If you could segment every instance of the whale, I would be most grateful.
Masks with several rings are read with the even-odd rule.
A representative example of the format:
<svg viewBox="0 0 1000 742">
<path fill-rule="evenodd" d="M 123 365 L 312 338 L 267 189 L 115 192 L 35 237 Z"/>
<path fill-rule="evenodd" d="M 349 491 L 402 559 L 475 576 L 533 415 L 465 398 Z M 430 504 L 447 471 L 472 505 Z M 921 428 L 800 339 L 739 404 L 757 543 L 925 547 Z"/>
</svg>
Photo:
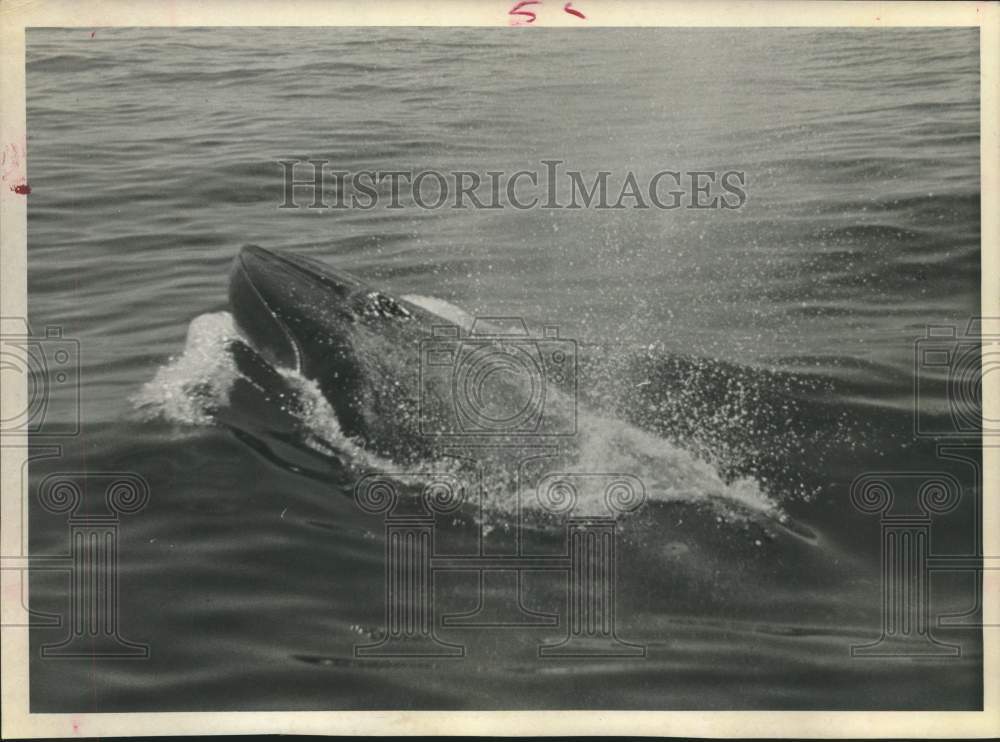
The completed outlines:
<svg viewBox="0 0 1000 742">
<path fill-rule="evenodd" d="M 794 526 L 752 479 L 725 480 L 711 464 L 660 435 L 589 402 L 582 384 L 578 406 L 573 343 L 546 333 L 529 333 L 523 323 L 496 320 L 463 325 L 325 262 L 297 253 L 246 245 L 235 256 L 229 273 L 229 309 L 239 336 L 229 348 L 246 383 L 236 384 L 218 419 L 263 456 L 292 471 L 322 480 L 331 476 L 315 466 L 314 453 L 337 469 L 405 476 L 445 471 L 459 477 L 467 487 L 482 487 L 487 507 L 508 513 L 525 482 L 538 486 L 539 502 L 546 512 L 557 512 L 566 498 L 578 502 L 566 487 L 547 489 L 554 502 L 542 502 L 543 483 L 573 481 L 580 485 L 579 513 L 602 513 L 613 484 L 623 482 L 643 499 L 646 492 L 695 519 L 705 514 L 756 520 L 765 528 Z M 299 382 L 306 382 L 331 408 L 342 436 L 302 451 L 303 437 L 315 436 Z M 794 528 L 795 538 L 811 537 L 806 529 Z"/>
<path fill-rule="evenodd" d="M 554 432 L 569 440 L 575 429 L 576 401 L 573 395 L 573 348 L 550 339 L 534 340 L 523 328 L 491 327 L 489 332 L 474 334 L 413 302 L 403 299 L 319 260 L 296 253 L 246 245 L 236 255 L 229 276 L 230 311 L 246 343 L 239 351 L 272 380 L 279 378 L 269 369 L 285 369 L 315 383 L 333 410 L 345 435 L 367 450 L 397 462 L 425 461 L 444 443 L 484 440 L 494 446 L 529 440 Z M 553 357 L 564 367 L 553 370 Z"/>
</svg>

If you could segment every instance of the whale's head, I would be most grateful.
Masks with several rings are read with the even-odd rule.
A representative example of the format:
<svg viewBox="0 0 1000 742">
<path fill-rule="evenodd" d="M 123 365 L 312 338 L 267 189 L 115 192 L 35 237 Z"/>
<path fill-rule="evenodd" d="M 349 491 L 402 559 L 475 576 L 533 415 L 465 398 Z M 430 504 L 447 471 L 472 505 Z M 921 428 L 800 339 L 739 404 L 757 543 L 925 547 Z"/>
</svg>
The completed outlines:
<svg viewBox="0 0 1000 742">
<path fill-rule="evenodd" d="M 346 434 L 361 437 L 378 449 L 380 441 L 401 437 L 418 405 L 416 363 L 427 318 L 424 310 L 369 286 L 353 276 L 315 260 L 295 254 L 272 252 L 256 246 L 245 246 L 234 260 L 230 276 L 229 298 L 232 313 L 238 325 L 260 355 L 276 367 L 294 370 L 317 383 L 334 409 Z M 398 428 L 391 431 L 382 429 L 389 423 Z"/>
</svg>

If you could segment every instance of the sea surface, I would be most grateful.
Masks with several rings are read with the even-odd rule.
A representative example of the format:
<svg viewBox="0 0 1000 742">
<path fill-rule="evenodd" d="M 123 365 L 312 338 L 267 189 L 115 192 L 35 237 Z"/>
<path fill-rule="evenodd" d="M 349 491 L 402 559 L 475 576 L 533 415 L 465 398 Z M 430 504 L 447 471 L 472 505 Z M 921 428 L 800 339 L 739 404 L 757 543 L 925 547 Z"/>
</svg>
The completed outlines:
<svg viewBox="0 0 1000 742">
<path fill-rule="evenodd" d="M 31 502 L 50 474 L 69 473 L 100 501 L 109 473 L 132 472 L 149 484 L 148 504 L 117 522 L 118 634 L 150 651 L 148 659 L 42 657 L 41 646 L 60 642 L 71 626 L 32 631 L 31 708 L 37 712 L 329 709 L 976 709 L 982 704 L 982 635 L 975 625 L 978 575 L 968 571 L 931 573 L 930 613 L 935 641 L 961 648 L 959 657 L 911 657 L 905 642 L 881 658 L 852 656 L 851 647 L 877 642 L 883 630 L 882 524 L 850 500 L 851 482 L 868 471 L 892 482 L 900 511 L 913 511 L 918 483 L 943 471 L 961 485 L 961 503 L 931 523 L 933 554 L 975 554 L 979 451 L 950 413 L 978 402 L 946 382 L 955 365 L 926 367 L 916 350 L 929 325 L 951 325 L 959 338 L 980 306 L 979 39 L 975 29 L 196 29 L 29 29 L 27 42 L 29 319 L 35 334 L 57 325 L 79 364 L 79 385 L 51 383 L 43 428 L 32 439 Z M 433 631 L 442 644 L 465 647 L 463 658 L 358 658 L 354 647 L 379 641 L 387 618 L 385 518 L 359 509 L 352 495 L 359 478 L 403 465 L 366 455 L 304 378 L 294 435 L 278 435 L 260 407 L 244 399 L 228 343 L 240 334 L 228 306 L 229 270 L 241 246 L 250 243 L 309 256 L 445 316 L 522 317 L 531 332 L 552 324 L 579 349 L 580 448 L 589 474 L 627 474 L 644 483 L 644 505 L 616 521 L 615 632 L 645 656 L 539 657 L 538 648 L 566 637 L 571 596 L 565 571 L 483 573 L 444 569 L 435 574 Z M 323 159 L 337 170 L 538 171 L 546 158 L 587 174 L 700 170 L 745 171 L 747 200 L 740 209 L 282 209 L 282 160 Z M 527 495 L 498 494 L 487 509 L 468 504 L 438 524 L 436 549 L 454 556 L 510 554 L 512 530 L 557 555 L 564 546 L 566 523 L 519 509 Z M 67 516 L 32 507 L 31 554 L 64 555 L 69 547 Z M 41 572 L 31 576 L 31 608 L 66 615 L 67 575 Z M 940 615 L 967 613 L 963 626 L 937 626 Z M 482 616 L 459 625 L 444 616 Z"/>
</svg>

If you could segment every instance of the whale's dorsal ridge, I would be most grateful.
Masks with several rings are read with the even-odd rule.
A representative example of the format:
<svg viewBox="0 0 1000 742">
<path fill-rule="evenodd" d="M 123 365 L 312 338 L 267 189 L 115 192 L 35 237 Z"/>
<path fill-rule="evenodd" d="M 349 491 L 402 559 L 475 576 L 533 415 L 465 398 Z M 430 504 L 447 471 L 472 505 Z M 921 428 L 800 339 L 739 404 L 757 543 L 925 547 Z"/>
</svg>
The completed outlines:
<svg viewBox="0 0 1000 742">
<path fill-rule="evenodd" d="M 359 302 L 358 313 L 362 316 L 369 319 L 395 319 L 408 320 L 413 319 L 413 314 L 393 297 L 380 291 L 373 290 L 364 294 Z"/>
</svg>

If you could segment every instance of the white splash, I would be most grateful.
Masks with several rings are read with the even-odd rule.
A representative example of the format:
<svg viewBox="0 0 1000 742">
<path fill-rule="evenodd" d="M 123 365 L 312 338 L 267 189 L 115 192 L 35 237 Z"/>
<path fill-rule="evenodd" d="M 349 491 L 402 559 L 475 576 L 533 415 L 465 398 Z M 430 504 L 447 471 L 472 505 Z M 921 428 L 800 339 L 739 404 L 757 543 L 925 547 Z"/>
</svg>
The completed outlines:
<svg viewBox="0 0 1000 742">
<path fill-rule="evenodd" d="M 418 306 L 450 323 L 457 325 L 466 331 L 470 331 L 475 318 L 463 309 L 447 301 L 433 297 L 421 295 L 403 295 L 402 299 Z"/>
<path fill-rule="evenodd" d="M 211 410 L 227 403 L 231 387 L 240 374 L 227 347 L 230 342 L 241 337 L 229 312 L 202 314 L 190 323 L 184 349 L 181 354 L 170 358 L 131 400 L 142 416 L 147 419 L 161 418 L 176 423 L 187 425 L 203 425 L 211 423 Z"/>
<path fill-rule="evenodd" d="M 581 412 L 579 419 L 579 438 L 578 469 L 582 471 L 630 474 L 641 479 L 649 499 L 661 501 L 697 501 L 712 498 L 723 498 L 755 511 L 776 515 L 779 511 L 778 504 L 761 489 L 759 483 L 750 478 L 740 478 L 727 483 L 710 463 L 658 436 L 619 420 Z"/>
</svg>

